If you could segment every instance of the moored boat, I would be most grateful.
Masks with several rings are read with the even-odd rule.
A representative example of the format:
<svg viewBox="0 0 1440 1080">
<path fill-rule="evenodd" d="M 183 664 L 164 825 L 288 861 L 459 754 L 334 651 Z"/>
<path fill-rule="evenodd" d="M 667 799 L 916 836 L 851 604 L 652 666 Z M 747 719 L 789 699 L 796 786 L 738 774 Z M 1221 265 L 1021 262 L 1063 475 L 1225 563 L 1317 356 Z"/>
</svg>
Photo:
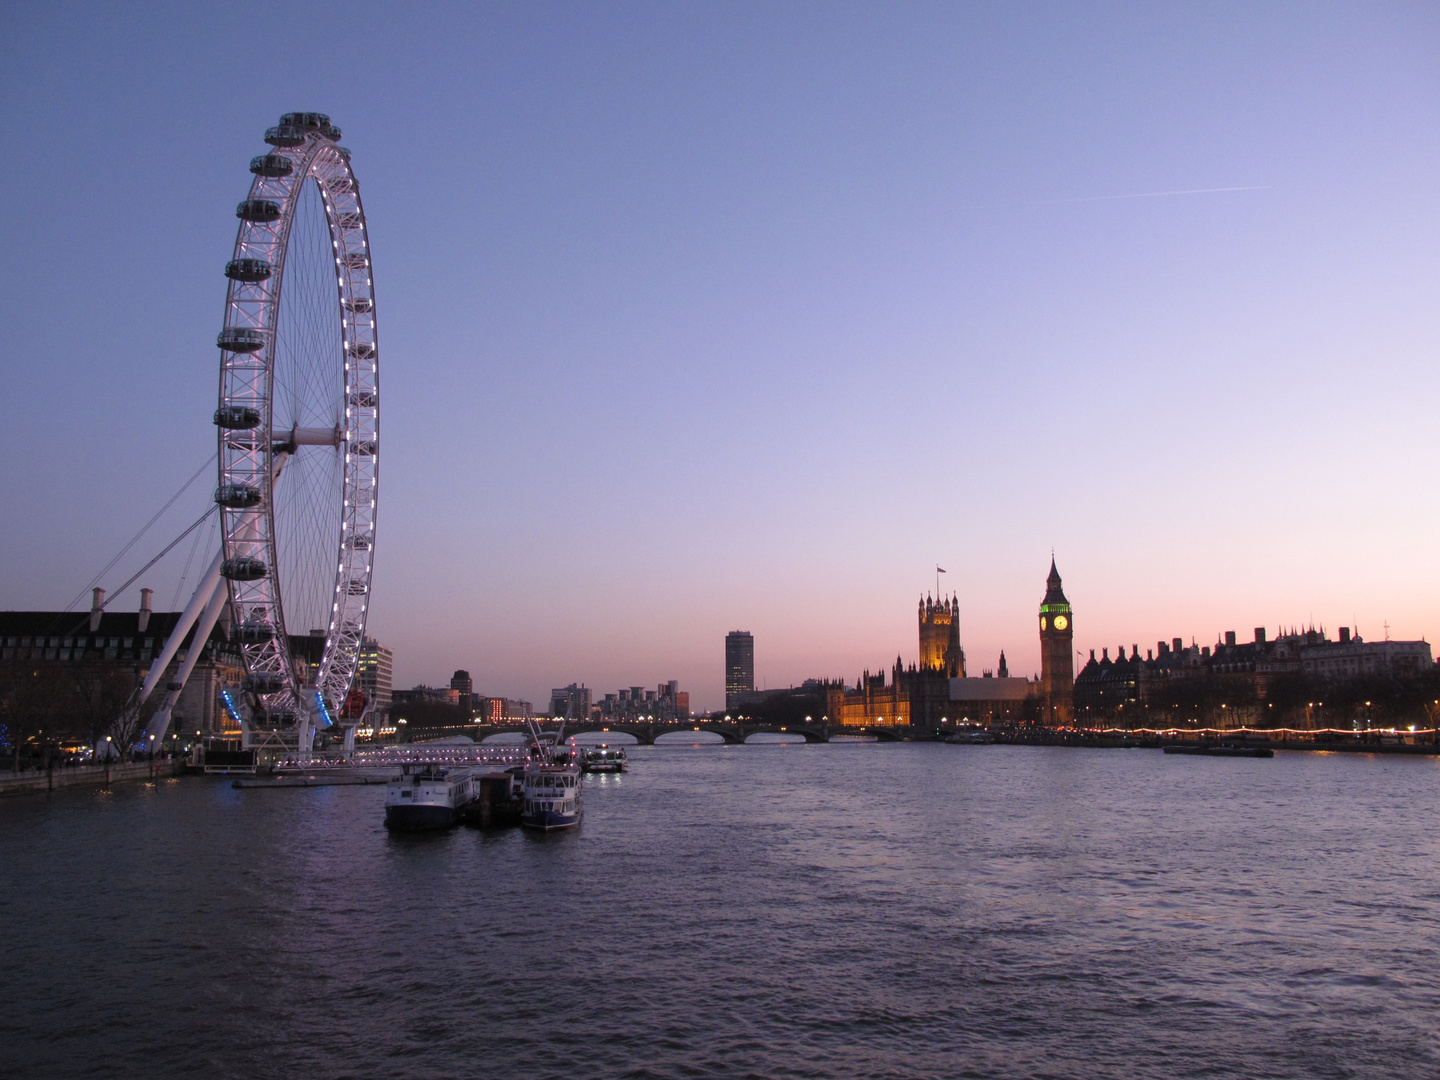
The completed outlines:
<svg viewBox="0 0 1440 1080">
<path fill-rule="evenodd" d="M 1273 748 L 1257 746 L 1244 746 L 1227 743 L 1218 744 L 1178 745 L 1164 746 L 1165 754 L 1257 758 L 1272 758 L 1274 754 Z"/>
<path fill-rule="evenodd" d="M 592 773 L 609 772 L 624 772 L 628 763 L 625 749 L 603 745 L 584 748 L 581 763 L 583 771 Z"/>
<path fill-rule="evenodd" d="M 403 765 L 401 775 L 391 780 L 387 786 L 385 824 L 389 828 L 403 830 L 422 830 L 446 828 L 457 823 L 464 807 L 478 796 L 478 782 L 471 770 L 442 768 L 432 765 Z"/>
<path fill-rule="evenodd" d="M 534 721 L 526 721 L 529 728 L 529 759 L 521 775 L 522 803 L 521 826 L 546 831 L 569 828 L 578 824 L 582 814 L 582 788 L 581 753 L 578 747 L 566 745 L 563 739 L 564 722 L 555 733 L 542 733 Z"/>
<path fill-rule="evenodd" d="M 523 800 L 521 815 L 521 826 L 548 831 L 572 827 L 580 822 L 582 811 L 582 782 L 580 766 L 573 764 L 551 764 L 547 762 L 534 762 L 527 766 L 522 776 Z"/>
<path fill-rule="evenodd" d="M 945 742 L 951 744 L 969 745 L 976 744 L 990 744 L 995 742 L 994 736 L 988 730 L 976 728 L 956 731 L 946 738 Z"/>
</svg>

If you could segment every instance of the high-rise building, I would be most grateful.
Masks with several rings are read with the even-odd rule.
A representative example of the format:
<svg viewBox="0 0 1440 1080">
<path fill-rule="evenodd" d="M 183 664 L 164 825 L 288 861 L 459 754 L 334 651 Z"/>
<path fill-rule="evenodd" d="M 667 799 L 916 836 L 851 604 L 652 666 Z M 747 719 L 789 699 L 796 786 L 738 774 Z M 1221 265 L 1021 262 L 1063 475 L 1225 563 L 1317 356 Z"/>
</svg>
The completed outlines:
<svg viewBox="0 0 1440 1080">
<path fill-rule="evenodd" d="M 678 681 L 672 680 L 658 685 L 655 690 L 647 690 L 641 686 L 634 686 L 604 695 L 596 706 L 601 719 L 622 721 L 658 720 L 664 722 L 689 719 L 689 693 L 680 690 Z"/>
<path fill-rule="evenodd" d="M 732 631 L 726 635 L 725 658 L 726 692 L 726 710 L 737 709 L 743 695 L 754 691 L 754 644 L 752 634 L 747 631 Z"/>
<path fill-rule="evenodd" d="M 355 688 L 364 695 L 365 700 L 362 709 L 374 708 L 373 720 L 377 723 L 387 715 L 392 702 L 393 692 L 393 650 L 366 636 L 362 643 L 358 661 Z"/>
<path fill-rule="evenodd" d="M 1044 722 L 1048 725 L 1068 725 L 1073 719 L 1074 684 L 1072 615 L 1070 605 L 1063 592 L 1061 579 L 1052 556 L 1052 564 L 1047 581 L 1047 591 L 1040 607 L 1039 620 L 1041 647 L 1041 684 L 1040 688 Z"/>
<path fill-rule="evenodd" d="M 473 693 L 473 683 L 469 672 L 463 669 L 455 671 L 450 682 L 450 689 L 457 694 L 457 702 L 468 717 L 472 711 Z"/>
<path fill-rule="evenodd" d="M 550 701 L 550 716 L 557 718 L 567 718 L 575 721 L 584 722 L 589 720 L 591 712 L 591 692 L 585 685 L 572 683 L 566 687 L 552 689 Z"/>
</svg>

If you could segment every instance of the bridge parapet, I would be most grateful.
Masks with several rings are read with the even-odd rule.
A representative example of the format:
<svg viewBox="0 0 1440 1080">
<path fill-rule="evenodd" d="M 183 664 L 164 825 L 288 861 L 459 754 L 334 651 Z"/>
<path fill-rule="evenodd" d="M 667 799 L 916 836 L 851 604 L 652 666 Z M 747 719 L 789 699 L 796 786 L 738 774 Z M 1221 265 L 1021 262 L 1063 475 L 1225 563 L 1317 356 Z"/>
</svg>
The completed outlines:
<svg viewBox="0 0 1440 1080">
<path fill-rule="evenodd" d="M 698 719 L 674 722 L 651 721 L 635 722 L 609 720 L 565 723 L 565 735 L 623 733 L 632 736 L 640 745 L 653 745 L 658 736 L 675 733 L 707 732 L 717 734 L 728 744 L 743 744 L 752 734 L 783 734 L 800 735 L 808 743 L 826 743 L 837 737 L 868 737 L 884 742 L 933 739 L 936 733 L 913 727 L 884 726 L 847 727 L 836 724 L 818 723 L 779 725 Z M 454 732 L 467 734 L 479 741 L 497 734 L 523 734 L 523 725 L 472 725 Z"/>
</svg>

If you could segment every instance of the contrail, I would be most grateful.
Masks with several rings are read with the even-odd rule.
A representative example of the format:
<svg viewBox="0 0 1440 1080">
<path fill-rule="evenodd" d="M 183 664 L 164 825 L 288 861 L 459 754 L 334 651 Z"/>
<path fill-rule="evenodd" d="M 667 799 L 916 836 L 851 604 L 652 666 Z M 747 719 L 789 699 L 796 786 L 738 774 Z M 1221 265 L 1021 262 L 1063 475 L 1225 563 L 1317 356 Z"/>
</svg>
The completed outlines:
<svg viewBox="0 0 1440 1080">
<path fill-rule="evenodd" d="M 1136 199 L 1198 194 L 1267 190 L 1271 189 L 1274 185 L 1254 185 L 1248 186 L 1222 187 L 1203 189 L 1193 189 L 1073 198 L 1042 200 L 1040 204 L 1045 205 Z"/>
</svg>

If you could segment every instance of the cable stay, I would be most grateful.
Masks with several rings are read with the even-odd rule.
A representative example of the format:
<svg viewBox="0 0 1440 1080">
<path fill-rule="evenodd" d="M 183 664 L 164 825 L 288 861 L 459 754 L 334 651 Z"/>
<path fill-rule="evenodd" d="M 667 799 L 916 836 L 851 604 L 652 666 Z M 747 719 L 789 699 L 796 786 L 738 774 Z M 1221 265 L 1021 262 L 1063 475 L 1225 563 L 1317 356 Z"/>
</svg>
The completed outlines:
<svg viewBox="0 0 1440 1080">
<path fill-rule="evenodd" d="M 171 507 L 200 476 L 215 465 L 217 454 L 212 454 L 164 505 L 106 565 L 95 577 L 63 610 L 69 611 L 82 601 L 86 594 L 91 592 L 134 546 L 143 536 Z M 136 579 L 132 578 L 125 586 L 112 594 L 117 596 Z M 146 568 L 154 565 L 154 559 Z M 188 535 L 188 529 L 181 536 Z"/>
</svg>

